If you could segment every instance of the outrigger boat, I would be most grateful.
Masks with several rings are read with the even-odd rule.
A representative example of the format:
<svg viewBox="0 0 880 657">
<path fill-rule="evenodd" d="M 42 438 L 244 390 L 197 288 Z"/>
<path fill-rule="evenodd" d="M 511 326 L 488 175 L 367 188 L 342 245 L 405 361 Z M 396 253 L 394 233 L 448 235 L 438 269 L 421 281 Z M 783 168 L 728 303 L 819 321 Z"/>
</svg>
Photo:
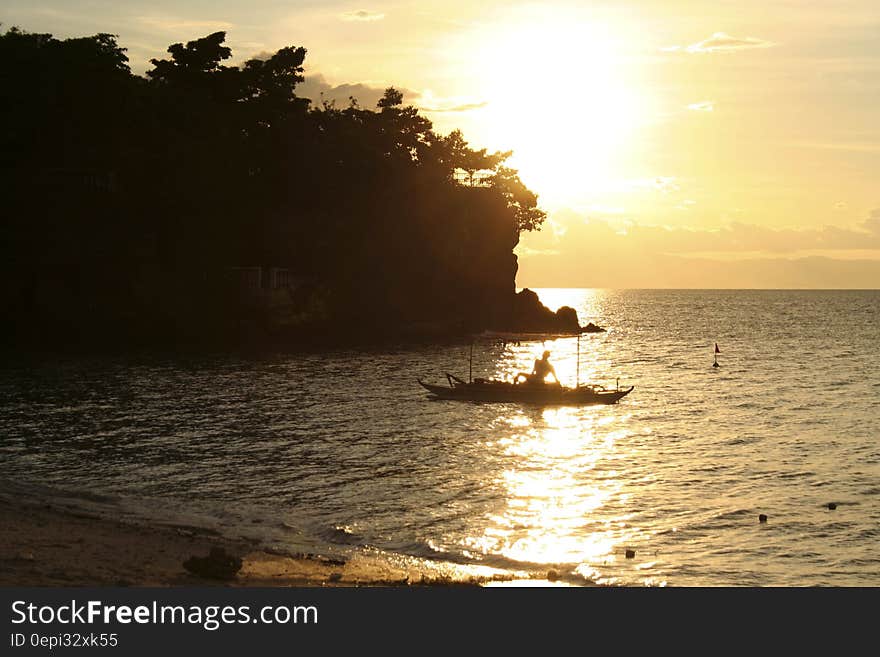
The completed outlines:
<svg viewBox="0 0 880 657">
<path fill-rule="evenodd" d="M 576 382 L 575 387 L 527 381 L 522 383 L 482 378 L 473 378 L 473 343 L 470 350 L 469 381 L 465 381 L 449 373 L 445 373 L 448 386 L 430 384 L 418 379 L 418 383 L 435 398 L 453 400 L 489 402 L 506 402 L 529 403 L 545 405 L 569 405 L 614 404 L 631 392 L 635 386 L 624 388 L 606 388 L 600 385 L 590 384 L 580 385 L 579 378 L 580 346 L 580 337 L 578 334 Z"/>
<path fill-rule="evenodd" d="M 508 402 L 531 403 L 547 405 L 564 405 L 611 404 L 616 403 L 632 391 L 634 387 L 610 389 L 597 385 L 580 385 L 574 388 L 555 384 L 537 383 L 514 383 L 505 381 L 477 378 L 470 382 L 466 382 L 450 373 L 446 373 L 449 386 L 428 384 L 419 379 L 419 384 L 437 398 L 443 399 L 492 402 Z"/>
</svg>

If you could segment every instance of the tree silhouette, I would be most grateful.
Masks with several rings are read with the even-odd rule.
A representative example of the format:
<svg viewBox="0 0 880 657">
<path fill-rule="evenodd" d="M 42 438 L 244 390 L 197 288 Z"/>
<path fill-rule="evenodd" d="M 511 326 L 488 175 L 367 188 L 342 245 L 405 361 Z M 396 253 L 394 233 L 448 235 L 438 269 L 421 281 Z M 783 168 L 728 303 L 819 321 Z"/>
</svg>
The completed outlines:
<svg viewBox="0 0 880 657">
<path fill-rule="evenodd" d="M 512 153 L 472 149 L 459 130 L 443 137 L 395 87 L 388 88 L 373 111 L 352 101 L 345 109 L 296 96 L 297 85 L 303 81 L 306 49 L 295 45 L 233 67 L 224 31 L 168 47 L 169 58 L 153 59 L 145 77 L 131 75 L 125 50 L 111 33 L 63 40 L 13 28 L 0 35 L 0 188 L 5 200 L 0 257 L 17 319 L 7 330 L 30 336 L 35 326 L 85 335 L 199 335 L 233 332 L 244 316 L 222 281 L 231 266 L 281 267 L 312 283 L 295 315 L 303 326 L 320 322 L 386 325 L 390 322 L 457 319 L 477 325 L 498 321 L 513 294 L 516 260 L 512 253 L 520 231 L 537 230 L 545 218 L 536 197 L 504 163 Z M 264 313 L 259 320 L 278 331 L 280 316 Z"/>
<path fill-rule="evenodd" d="M 507 206 L 514 214 L 517 231 L 529 231 L 538 230 L 546 217 L 546 213 L 537 206 L 537 195 L 527 188 L 519 178 L 516 170 L 499 165 L 491 179 L 491 186 L 500 192 L 507 202 Z"/>
<path fill-rule="evenodd" d="M 187 84 L 199 86 L 200 82 L 210 78 L 211 74 L 218 73 L 224 69 L 220 62 L 231 57 L 232 52 L 230 48 L 222 45 L 225 40 L 225 32 L 219 31 L 202 38 L 188 42 L 184 45 L 180 43 L 172 44 L 167 50 L 172 56 L 171 60 L 150 59 L 155 69 L 147 72 L 147 76 L 157 82 L 169 84 Z"/>
</svg>

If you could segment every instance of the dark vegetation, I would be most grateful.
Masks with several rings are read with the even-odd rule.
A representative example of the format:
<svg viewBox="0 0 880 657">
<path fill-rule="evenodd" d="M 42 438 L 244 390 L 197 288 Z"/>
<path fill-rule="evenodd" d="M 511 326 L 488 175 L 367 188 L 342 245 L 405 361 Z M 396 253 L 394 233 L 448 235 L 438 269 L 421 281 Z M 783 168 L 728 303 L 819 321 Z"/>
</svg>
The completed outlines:
<svg viewBox="0 0 880 657">
<path fill-rule="evenodd" d="M 516 257 L 512 252 L 522 231 L 539 229 L 544 219 L 535 196 L 504 163 L 510 154 L 471 149 L 458 131 L 443 137 L 391 87 L 374 109 L 317 104 L 296 96 L 296 85 L 303 80 L 305 48 L 287 46 L 266 59 L 253 59 L 238 67 L 223 64 L 232 56 L 223 32 L 169 47 L 167 59 L 153 59 L 145 77 L 132 75 L 124 50 L 110 34 L 61 40 L 12 28 L 0 36 L 0 166 L 2 170 L 2 296 L 7 344 L 140 344 L 255 341 L 281 344 L 321 338 L 442 335 L 487 328 L 571 329 L 570 323 L 515 293 Z"/>
</svg>

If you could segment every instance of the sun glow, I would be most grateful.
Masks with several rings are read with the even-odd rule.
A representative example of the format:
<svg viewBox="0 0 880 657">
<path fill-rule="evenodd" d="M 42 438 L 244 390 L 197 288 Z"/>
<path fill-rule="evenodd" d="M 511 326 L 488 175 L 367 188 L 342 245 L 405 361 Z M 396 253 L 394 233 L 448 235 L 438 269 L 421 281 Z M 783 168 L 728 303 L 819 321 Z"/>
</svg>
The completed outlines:
<svg viewBox="0 0 880 657">
<path fill-rule="evenodd" d="M 482 86 L 488 103 L 482 115 L 486 143 L 504 145 L 515 150 L 509 164 L 519 170 L 523 181 L 541 195 L 542 205 L 569 201 L 574 193 L 589 193 L 604 190 L 618 177 L 626 158 L 626 151 L 645 111 L 646 102 L 628 75 L 627 66 L 608 27 L 576 16 L 564 17 L 557 11 L 549 18 L 535 18 L 498 26 L 493 35 L 483 40 L 478 57 Z"/>
</svg>

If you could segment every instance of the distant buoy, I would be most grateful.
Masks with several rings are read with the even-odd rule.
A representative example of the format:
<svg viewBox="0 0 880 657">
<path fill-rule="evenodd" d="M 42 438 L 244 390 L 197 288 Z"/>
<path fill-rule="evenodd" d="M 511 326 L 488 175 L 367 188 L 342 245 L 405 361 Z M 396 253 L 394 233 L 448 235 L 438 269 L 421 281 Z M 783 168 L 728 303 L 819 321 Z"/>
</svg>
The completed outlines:
<svg viewBox="0 0 880 657">
<path fill-rule="evenodd" d="M 833 502 L 829 502 L 826 507 L 830 510 L 834 510 L 837 508 L 837 504 Z"/>
<path fill-rule="evenodd" d="M 768 519 L 768 516 L 764 514 L 760 514 L 758 518 L 760 523 L 766 523 Z"/>
<path fill-rule="evenodd" d="M 628 548 L 625 552 L 625 556 L 627 559 L 631 559 L 635 557 L 635 551 Z"/>
</svg>

